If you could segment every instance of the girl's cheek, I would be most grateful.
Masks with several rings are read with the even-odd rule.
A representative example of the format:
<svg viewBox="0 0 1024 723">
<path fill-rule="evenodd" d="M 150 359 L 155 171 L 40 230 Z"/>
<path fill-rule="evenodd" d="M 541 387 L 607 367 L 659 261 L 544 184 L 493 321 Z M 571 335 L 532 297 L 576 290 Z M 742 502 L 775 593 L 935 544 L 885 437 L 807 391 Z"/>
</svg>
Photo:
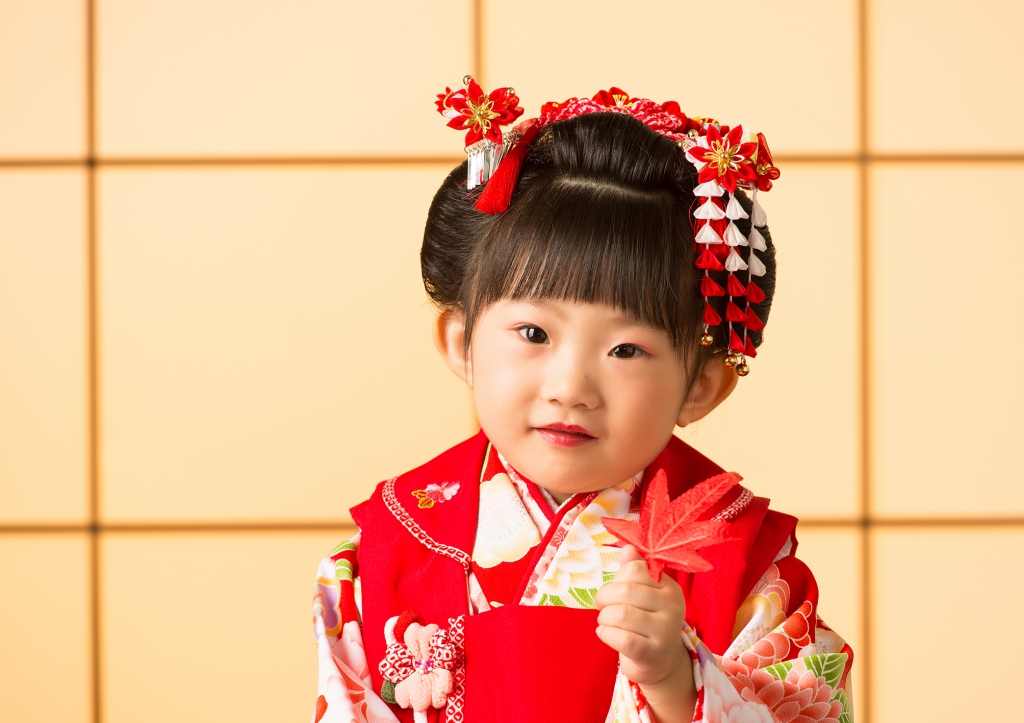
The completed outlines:
<svg viewBox="0 0 1024 723">
<path fill-rule="evenodd" d="M 622 407 L 632 410 L 632 415 L 638 418 L 644 424 L 659 424 L 662 417 L 675 419 L 678 415 L 678 408 L 681 404 L 685 380 L 673 370 L 662 369 L 658 373 L 638 374 L 629 378 L 618 378 L 614 386 L 615 392 L 622 403 Z"/>
<path fill-rule="evenodd" d="M 516 350 L 492 349 L 480 356 L 475 364 L 475 376 L 474 393 L 488 400 L 493 404 L 506 405 L 512 400 L 527 393 L 537 372 L 537 364 L 532 362 L 528 355 L 516 356 Z"/>
</svg>

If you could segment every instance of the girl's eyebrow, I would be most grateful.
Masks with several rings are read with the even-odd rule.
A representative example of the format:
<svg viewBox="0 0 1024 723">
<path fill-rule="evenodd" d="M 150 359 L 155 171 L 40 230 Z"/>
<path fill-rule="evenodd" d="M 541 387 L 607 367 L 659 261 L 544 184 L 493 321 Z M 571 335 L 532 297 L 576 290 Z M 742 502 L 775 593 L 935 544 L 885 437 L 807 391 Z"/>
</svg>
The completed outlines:
<svg viewBox="0 0 1024 723">
<path fill-rule="evenodd" d="M 571 302 L 561 303 L 557 301 L 546 299 L 518 299 L 506 301 L 511 307 L 523 306 L 538 310 L 552 315 L 559 321 L 565 321 L 568 316 L 568 310 L 564 306 L 573 306 Z M 657 333 L 665 330 L 632 316 L 617 309 L 613 309 L 608 325 L 611 330 L 618 332 L 631 329 Z"/>
<path fill-rule="evenodd" d="M 623 327 L 636 328 L 651 331 L 665 331 L 661 328 L 630 315 L 616 310 L 613 322 L 617 327 Z"/>
<path fill-rule="evenodd" d="M 507 300 L 507 302 L 512 308 L 524 306 L 540 311 L 544 311 L 564 319 L 566 315 L 565 311 L 560 308 L 558 304 L 553 303 L 549 300 L 541 299 L 517 299 L 515 300 Z"/>
</svg>

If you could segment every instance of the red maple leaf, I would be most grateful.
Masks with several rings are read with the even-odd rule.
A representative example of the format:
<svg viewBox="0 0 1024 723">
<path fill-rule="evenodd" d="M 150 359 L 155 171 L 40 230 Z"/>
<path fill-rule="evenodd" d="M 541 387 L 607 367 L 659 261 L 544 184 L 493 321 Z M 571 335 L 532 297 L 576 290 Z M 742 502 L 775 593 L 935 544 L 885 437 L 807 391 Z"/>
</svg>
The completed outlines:
<svg viewBox="0 0 1024 723">
<path fill-rule="evenodd" d="M 735 473 L 724 473 L 701 482 L 672 501 L 669 500 L 667 478 L 664 470 L 659 470 L 650 485 L 637 522 L 613 518 L 603 518 L 602 522 L 607 530 L 621 541 L 634 546 L 646 561 L 652 579 L 660 581 L 663 569 L 667 567 L 686 572 L 700 572 L 712 569 L 712 565 L 697 553 L 700 548 L 726 541 L 733 537 L 730 525 L 724 521 L 698 521 L 699 517 L 743 478 Z"/>
</svg>

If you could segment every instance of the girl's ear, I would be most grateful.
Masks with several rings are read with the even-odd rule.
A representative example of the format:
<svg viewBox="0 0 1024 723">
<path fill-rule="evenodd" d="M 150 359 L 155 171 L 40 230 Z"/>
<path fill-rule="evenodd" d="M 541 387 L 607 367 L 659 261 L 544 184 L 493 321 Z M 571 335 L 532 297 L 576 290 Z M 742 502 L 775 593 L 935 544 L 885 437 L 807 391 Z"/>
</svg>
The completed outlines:
<svg viewBox="0 0 1024 723">
<path fill-rule="evenodd" d="M 432 331 L 432 337 L 435 346 L 449 368 L 472 388 L 472 381 L 464 351 L 464 336 L 465 330 L 464 319 L 461 310 L 450 308 L 443 308 L 437 316 Z"/>
<path fill-rule="evenodd" d="M 684 427 L 703 418 L 728 398 L 737 385 L 739 377 L 734 370 L 726 366 L 720 357 L 716 357 L 704 365 L 689 396 L 685 402 L 677 420 L 677 426 Z"/>
</svg>

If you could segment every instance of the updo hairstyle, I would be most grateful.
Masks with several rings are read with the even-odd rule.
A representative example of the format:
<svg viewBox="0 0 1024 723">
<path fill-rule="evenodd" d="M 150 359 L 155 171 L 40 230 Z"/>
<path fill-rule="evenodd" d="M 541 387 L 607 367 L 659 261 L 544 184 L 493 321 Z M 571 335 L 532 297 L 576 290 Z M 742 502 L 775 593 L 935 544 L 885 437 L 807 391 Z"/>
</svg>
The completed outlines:
<svg viewBox="0 0 1024 723">
<path fill-rule="evenodd" d="M 704 301 L 698 288 L 702 272 L 694 266 L 696 252 L 691 217 L 697 173 L 676 143 L 626 115 L 600 111 L 544 126 L 528 151 L 508 211 L 498 215 L 476 211 L 472 205 L 479 190 L 466 192 L 467 165 L 465 161 L 449 174 L 434 197 L 428 215 L 421 252 L 421 268 L 425 289 L 436 306 L 461 311 L 465 322 L 465 350 L 468 356 L 474 324 L 488 305 L 500 300 L 553 300 L 607 304 L 645 324 L 667 332 L 675 349 L 687 363 L 689 389 L 705 364 L 728 347 L 726 322 L 710 329 L 716 340 L 712 347 L 701 347 Z M 759 255 L 768 271 L 756 280 L 766 299 L 752 306 L 758 317 L 767 322 L 775 285 L 775 254 L 768 228 L 759 228 L 769 248 Z M 711 304 L 723 318 L 727 297 L 711 297 Z M 744 237 L 750 233 L 750 219 L 735 220 Z M 745 193 L 736 194 L 749 216 L 752 204 Z M 762 342 L 763 332 L 747 332 L 756 347 Z M 724 287 L 726 272 L 712 272 L 712 276 Z M 738 249 L 745 259 L 750 249 Z"/>
</svg>

